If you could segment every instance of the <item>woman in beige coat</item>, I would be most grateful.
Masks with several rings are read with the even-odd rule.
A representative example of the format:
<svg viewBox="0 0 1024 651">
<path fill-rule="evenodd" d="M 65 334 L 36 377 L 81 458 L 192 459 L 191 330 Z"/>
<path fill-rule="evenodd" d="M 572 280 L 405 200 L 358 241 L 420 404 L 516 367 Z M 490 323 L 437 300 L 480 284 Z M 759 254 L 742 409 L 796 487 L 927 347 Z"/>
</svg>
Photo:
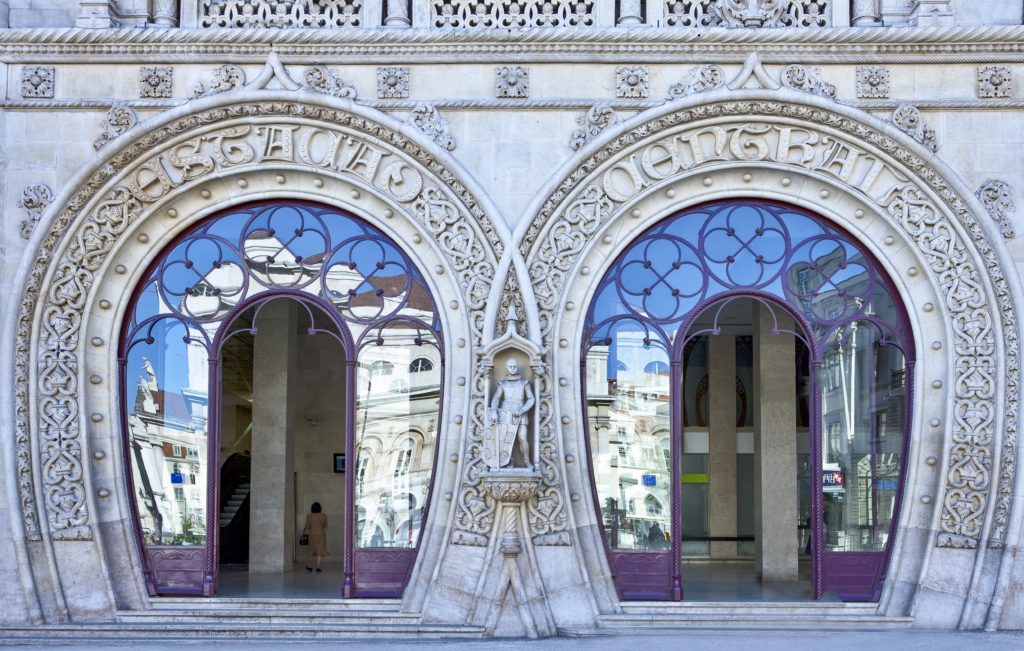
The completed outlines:
<svg viewBox="0 0 1024 651">
<path fill-rule="evenodd" d="M 318 573 L 322 571 L 320 567 L 321 557 L 328 555 L 326 544 L 326 530 L 328 526 L 327 518 L 322 512 L 322 508 L 320 502 L 314 502 L 311 507 L 311 513 L 307 514 L 304 529 L 304 533 L 308 535 L 308 547 L 309 559 L 306 567 L 307 571 L 313 571 L 313 565 Z"/>
</svg>

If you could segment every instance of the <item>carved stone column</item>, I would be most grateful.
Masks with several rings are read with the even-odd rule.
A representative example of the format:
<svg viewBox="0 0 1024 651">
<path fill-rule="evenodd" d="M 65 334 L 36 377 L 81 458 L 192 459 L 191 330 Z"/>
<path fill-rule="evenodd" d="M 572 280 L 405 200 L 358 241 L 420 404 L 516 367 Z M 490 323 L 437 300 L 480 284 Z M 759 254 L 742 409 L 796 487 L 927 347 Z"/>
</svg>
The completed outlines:
<svg viewBox="0 0 1024 651">
<path fill-rule="evenodd" d="M 153 20 L 156 25 L 168 27 L 176 27 L 179 23 L 179 0 L 155 0 L 153 14 Z"/>
<path fill-rule="evenodd" d="M 412 23 L 410 12 L 410 8 L 408 0 L 386 0 L 385 5 L 386 10 L 384 22 L 385 27 L 404 28 L 411 27 Z"/>
<path fill-rule="evenodd" d="M 641 0 L 622 0 L 619 4 L 619 14 L 616 21 L 616 25 L 639 25 L 643 23 Z"/>
<path fill-rule="evenodd" d="M 880 0 L 854 0 L 853 5 L 853 13 L 851 21 L 852 26 L 880 26 L 882 21 Z"/>
</svg>

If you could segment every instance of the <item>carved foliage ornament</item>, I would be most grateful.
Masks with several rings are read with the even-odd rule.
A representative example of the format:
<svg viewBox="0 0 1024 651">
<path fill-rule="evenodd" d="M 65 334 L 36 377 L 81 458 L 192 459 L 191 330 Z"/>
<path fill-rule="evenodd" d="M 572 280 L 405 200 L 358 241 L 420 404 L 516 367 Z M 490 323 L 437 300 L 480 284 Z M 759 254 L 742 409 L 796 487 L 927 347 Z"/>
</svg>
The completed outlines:
<svg viewBox="0 0 1024 651">
<path fill-rule="evenodd" d="M 98 150 L 130 129 L 138 123 L 138 117 L 133 109 L 127 106 L 116 104 L 109 110 L 105 119 L 102 125 L 103 129 L 102 134 L 94 141 L 94 147 Z"/>
<path fill-rule="evenodd" d="M 792 27 L 825 27 L 831 24 L 831 0 L 665 0 L 666 25 L 685 27 L 769 28 Z"/>
<path fill-rule="evenodd" d="M 937 541 L 938 546 L 973 548 L 979 544 L 993 485 L 993 461 L 998 452 L 1000 470 L 989 546 L 1001 547 L 1005 540 L 1016 461 L 1020 379 L 1020 366 L 1016 316 L 1006 279 L 995 252 L 965 202 L 924 160 L 862 123 L 824 110 L 767 101 L 743 101 L 700 106 L 661 116 L 615 139 L 580 165 L 543 205 L 520 244 L 537 297 L 543 345 L 550 346 L 555 313 L 569 275 L 590 240 L 610 215 L 648 186 L 728 159 L 743 163 L 761 161 L 829 174 L 878 206 L 915 241 L 941 291 L 955 340 L 952 438 Z M 837 146 L 854 152 L 869 141 L 922 179 L 914 182 L 897 168 L 872 157 L 861 157 L 856 169 L 826 164 Z M 827 135 L 805 125 L 800 155 L 792 155 L 794 129 L 778 121 L 788 119 L 828 126 Z M 917 182 L 929 184 L 973 241 L 970 246 Z M 999 387 L 1002 385 L 1002 450 L 994 449 Z M 996 373 L 997 331 L 1002 332 L 1004 373 Z M 699 125 L 699 121 L 735 115 L 736 124 Z M 968 246 L 979 252 L 985 269 L 976 267 Z M 667 165 L 645 167 L 641 161 L 663 159 Z M 661 140 L 637 144 L 653 134 L 662 134 Z M 834 130 L 851 134 L 849 142 L 832 134 Z M 986 296 L 985 272 L 995 296 Z M 664 151 L 679 153 L 666 158 Z"/>
<path fill-rule="evenodd" d="M 144 139 L 131 143 L 86 181 L 52 223 L 36 257 L 18 313 L 15 368 L 15 433 L 19 490 L 27 537 L 38 540 L 41 534 L 34 495 L 29 395 L 37 401 L 43 504 L 54 539 L 85 540 L 92 538 L 83 474 L 78 375 L 81 364 L 80 334 L 88 295 L 105 260 L 132 223 L 172 189 L 201 181 L 218 172 L 271 162 L 297 164 L 320 170 L 333 163 L 319 159 L 308 144 L 314 136 L 336 142 L 337 172 L 373 186 L 407 207 L 410 216 L 435 238 L 458 278 L 469 313 L 474 346 L 479 346 L 483 336 L 483 309 L 503 245 L 478 200 L 439 162 L 406 136 L 362 117 L 336 109 L 283 102 L 258 102 L 218 107 L 171 123 Z M 198 127 L 206 130 L 183 144 L 193 152 L 185 157 L 179 149 L 160 152 L 160 145 Z M 471 413 L 483 413 L 483 396 L 474 394 Z M 106 183 L 125 170 L 125 182 L 105 191 Z M 250 124 L 218 128 L 217 121 L 245 119 Z M 416 170 L 438 169 L 437 184 Z M 38 369 L 37 385 L 30 393 L 29 380 L 31 367 Z M 40 316 L 38 330 L 34 327 L 37 302 Z M 57 256 L 57 245 L 64 240 L 68 244 Z M 33 333 L 38 332 L 38 346 L 32 347 Z M 482 372 L 473 382 L 482 384 Z"/>
<path fill-rule="evenodd" d="M 449 131 L 448 122 L 433 105 L 426 103 L 418 103 L 411 112 L 409 117 L 408 122 L 416 127 L 441 147 L 452 152 L 456 146 L 455 138 Z"/>
<path fill-rule="evenodd" d="M 649 94 L 649 74 L 647 66 L 620 66 L 616 68 L 616 97 L 621 98 L 647 98 Z"/>
<path fill-rule="evenodd" d="M 496 68 L 496 98 L 529 98 L 529 69 L 523 66 L 500 66 Z"/>
<path fill-rule="evenodd" d="M 671 85 L 668 90 L 668 99 L 676 99 L 690 95 L 717 89 L 725 85 L 726 81 L 724 69 L 717 65 L 710 64 L 691 69 L 689 79 L 684 83 L 679 83 Z"/>
<path fill-rule="evenodd" d="M 891 79 L 890 69 L 886 66 L 859 66 L 856 70 L 856 90 L 858 98 L 873 99 L 880 99 L 889 98 L 891 91 L 890 83 Z"/>
<path fill-rule="evenodd" d="M 926 125 L 920 112 L 916 107 L 908 104 L 901 104 L 896 108 L 892 117 L 893 124 L 930 150 L 935 153 L 938 148 L 935 131 Z"/>
<path fill-rule="evenodd" d="M 55 70 L 53 66 L 23 66 L 21 72 L 22 72 L 21 95 L 24 98 L 53 98 L 55 91 Z"/>
<path fill-rule="evenodd" d="M 340 98 L 356 99 L 357 92 L 354 86 L 347 84 L 334 72 L 329 67 L 319 65 L 307 68 L 304 75 L 305 89 Z"/>
<path fill-rule="evenodd" d="M 573 150 L 579 150 L 603 131 L 619 121 L 614 110 L 608 104 L 598 104 L 589 109 L 587 113 L 576 120 L 580 127 L 571 134 L 569 145 Z"/>
<path fill-rule="evenodd" d="M 285 28 L 316 27 L 322 28 L 353 27 L 360 25 L 363 0 L 199 0 L 199 23 L 201 27 L 248 28 L 266 28 L 270 27 Z"/>
<path fill-rule="evenodd" d="M 26 240 L 30 238 L 33 230 L 46 208 L 53 200 L 53 194 L 50 188 L 43 184 L 38 184 L 27 187 L 17 205 L 28 213 L 28 219 L 21 222 L 19 226 L 21 236 Z"/>
<path fill-rule="evenodd" d="M 169 67 L 154 67 L 144 66 L 139 68 L 140 96 L 143 98 L 168 98 L 172 96 L 173 78 L 173 68 Z"/>
<path fill-rule="evenodd" d="M 1013 72 L 1010 68 L 1003 66 L 978 67 L 977 74 L 977 97 L 982 98 L 1013 98 L 1015 81 Z"/>
<path fill-rule="evenodd" d="M 784 68 L 781 75 L 781 82 L 785 86 L 831 99 L 835 100 L 837 91 L 835 86 L 821 79 L 819 69 L 802 65 L 789 65 Z"/>
<path fill-rule="evenodd" d="M 410 83 L 409 68 L 405 67 L 379 67 L 377 70 L 377 96 L 381 99 L 403 99 L 409 97 L 409 89 Z"/>
<path fill-rule="evenodd" d="M 232 90 L 245 84 L 247 79 L 244 72 L 239 66 L 232 64 L 224 64 L 214 69 L 206 82 L 198 82 L 193 89 L 193 97 L 199 97 L 212 95 Z"/>
<path fill-rule="evenodd" d="M 1004 238 L 1012 238 L 1016 234 L 1010 215 L 1016 212 L 1016 206 L 1012 196 L 1013 192 L 1011 186 L 1005 182 L 998 180 L 987 180 L 978 190 L 976 194 L 983 204 L 989 214 L 999 227 Z"/>
</svg>

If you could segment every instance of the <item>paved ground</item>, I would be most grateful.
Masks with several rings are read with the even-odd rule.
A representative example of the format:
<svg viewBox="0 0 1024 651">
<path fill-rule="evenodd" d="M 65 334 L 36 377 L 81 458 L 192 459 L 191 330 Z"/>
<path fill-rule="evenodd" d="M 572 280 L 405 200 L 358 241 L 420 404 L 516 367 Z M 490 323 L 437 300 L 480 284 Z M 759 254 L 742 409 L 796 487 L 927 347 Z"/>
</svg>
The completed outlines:
<svg viewBox="0 0 1024 651">
<path fill-rule="evenodd" d="M 77 645 L 62 640 L 56 644 L 42 639 L 31 645 L 18 641 L 4 640 L 0 633 L 0 645 L 6 648 L 65 649 L 79 651 L 83 649 L 144 649 L 148 651 L 213 649 L 271 651 L 298 649 L 341 649 L 345 651 L 398 650 L 421 651 L 440 649 L 447 651 L 519 651 L 549 649 L 560 651 L 582 650 L 591 651 L 729 650 L 736 649 L 759 651 L 1002 651 L 1024 651 L 1024 632 L 988 634 L 901 630 L 889 632 L 783 631 L 697 631 L 675 636 L 652 636 L 548 639 L 544 640 L 476 641 L 441 641 L 431 640 L 416 642 L 359 640 L 315 641 L 311 642 L 234 640 L 207 641 L 131 639 L 100 643 L 85 641 Z"/>
</svg>

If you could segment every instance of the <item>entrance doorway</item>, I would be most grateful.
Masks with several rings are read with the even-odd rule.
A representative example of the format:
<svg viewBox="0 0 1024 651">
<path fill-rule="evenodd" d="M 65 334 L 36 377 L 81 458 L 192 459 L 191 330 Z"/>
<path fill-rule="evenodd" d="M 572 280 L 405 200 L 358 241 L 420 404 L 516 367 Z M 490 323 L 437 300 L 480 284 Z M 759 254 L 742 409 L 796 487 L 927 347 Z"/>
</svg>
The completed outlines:
<svg viewBox="0 0 1024 651">
<path fill-rule="evenodd" d="M 589 447 L 595 503 L 605 535 L 606 550 L 617 589 L 623 599 L 807 599 L 878 600 L 899 514 L 911 411 L 913 348 L 908 318 L 884 270 L 854 238 L 804 210 L 770 201 L 721 201 L 692 207 L 659 223 L 630 243 L 601 278 L 586 318 L 582 354 Z"/>
<path fill-rule="evenodd" d="M 681 542 L 683 583 L 686 599 L 699 601 L 802 600 L 811 599 L 811 491 L 810 478 L 809 349 L 787 313 L 770 303 L 738 297 L 712 306 L 700 314 L 689 328 L 683 346 L 680 400 L 682 404 L 681 498 L 682 516 Z"/>
<path fill-rule="evenodd" d="M 335 455 L 345 453 L 346 411 L 344 407 L 346 369 L 343 339 L 336 323 L 319 307 L 291 298 L 280 298 L 260 303 L 240 313 L 227 328 L 220 350 L 220 481 L 218 518 L 220 575 L 219 594 L 227 597 L 280 592 L 282 596 L 336 596 L 343 580 L 345 474 L 334 463 Z M 314 501 L 327 519 L 325 555 L 318 564 L 308 556 L 312 547 L 297 544 Z"/>
</svg>

